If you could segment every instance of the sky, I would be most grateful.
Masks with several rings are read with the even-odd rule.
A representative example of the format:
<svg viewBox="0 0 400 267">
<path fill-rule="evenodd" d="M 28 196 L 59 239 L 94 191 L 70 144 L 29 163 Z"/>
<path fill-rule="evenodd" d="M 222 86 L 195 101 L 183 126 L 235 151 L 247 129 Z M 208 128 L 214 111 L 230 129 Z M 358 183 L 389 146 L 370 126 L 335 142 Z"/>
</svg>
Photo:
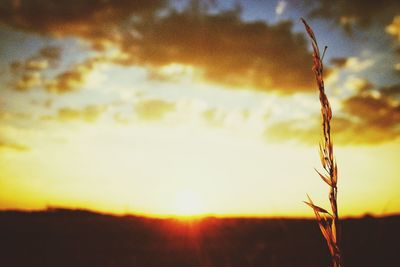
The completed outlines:
<svg viewBox="0 0 400 267">
<path fill-rule="evenodd" d="M 36 0 L 0 0 L 0 209 L 42 209 L 48 207 L 82 208 L 119 214 L 130 213 L 159 217 L 185 215 L 246 216 L 313 216 L 312 211 L 302 202 L 308 193 L 320 206 L 328 207 L 328 189 L 313 168 L 320 170 L 318 146 L 321 136 L 321 120 L 318 91 L 312 71 L 311 45 L 299 18 L 304 17 L 314 30 L 321 47 L 328 46 L 324 59 L 326 92 L 333 110 L 332 133 L 339 173 L 338 190 L 339 214 L 345 216 L 382 215 L 400 212 L 400 12 L 400 2 L 393 0 L 371 1 L 286 0 L 260 1 L 118 0 Z"/>
</svg>

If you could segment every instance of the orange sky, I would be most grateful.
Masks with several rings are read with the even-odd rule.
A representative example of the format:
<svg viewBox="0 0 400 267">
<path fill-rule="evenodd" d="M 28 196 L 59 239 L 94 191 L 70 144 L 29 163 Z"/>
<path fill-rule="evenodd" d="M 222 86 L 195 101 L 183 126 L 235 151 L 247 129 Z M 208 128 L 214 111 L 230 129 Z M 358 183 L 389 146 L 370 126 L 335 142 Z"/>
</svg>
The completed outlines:
<svg viewBox="0 0 400 267">
<path fill-rule="evenodd" d="M 312 211 L 302 203 L 308 192 L 318 204 L 328 206 L 328 189 L 315 172 L 320 166 L 318 151 L 320 120 L 318 94 L 311 68 L 312 60 L 309 43 L 299 20 L 300 16 L 307 17 L 321 45 L 329 45 L 325 60 L 327 72 L 325 83 L 334 114 L 332 129 L 339 171 L 339 212 L 347 217 L 372 213 L 378 215 L 400 212 L 400 151 L 400 42 L 400 5 L 395 1 L 383 7 L 368 3 L 359 8 L 354 2 L 337 4 L 337 13 L 323 13 L 332 7 L 324 1 L 314 0 L 314 8 L 301 5 L 299 1 L 239 1 L 240 7 L 229 1 L 94 1 L 90 6 L 85 0 L 71 6 L 68 1 L 60 1 L 57 6 L 46 0 L 39 6 L 28 1 L 5 1 L 0 8 L 0 208 L 40 209 L 49 206 L 77 207 L 116 213 L 135 213 L 156 216 L 186 215 L 249 216 L 312 216 Z M 375 17 L 368 16 L 375 9 Z"/>
</svg>

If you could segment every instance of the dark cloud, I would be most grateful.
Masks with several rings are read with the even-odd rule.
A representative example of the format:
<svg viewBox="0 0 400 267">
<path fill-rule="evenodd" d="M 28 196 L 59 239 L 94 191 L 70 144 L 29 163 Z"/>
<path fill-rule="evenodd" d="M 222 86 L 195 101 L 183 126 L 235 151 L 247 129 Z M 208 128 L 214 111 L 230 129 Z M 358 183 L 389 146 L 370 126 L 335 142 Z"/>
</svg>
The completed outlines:
<svg viewBox="0 0 400 267">
<path fill-rule="evenodd" d="M 193 66 L 203 74 L 205 79 L 232 87 L 246 87 L 261 90 L 273 90 L 283 93 L 290 93 L 313 90 L 313 78 L 310 74 L 311 56 L 307 48 L 308 44 L 303 34 L 297 34 L 292 31 L 292 23 L 287 21 L 271 25 L 264 22 L 247 22 L 242 20 L 237 9 L 211 14 L 206 10 L 192 6 L 181 12 L 171 11 L 161 16 L 155 15 L 164 6 L 162 1 L 102 1 L 98 0 L 86 1 L 65 1 L 43 0 L 41 1 L 22 1 L 18 7 L 13 7 L 11 3 L 0 5 L 0 23 L 19 29 L 54 36 L 75 36 L 84 39 L 90 43 L 94 49 L 102 50 L 110 46 L 120 49 L 120 56 L 112 59 L 113 63 L 125 65 L 145 65 L 154 70 L 172 63 L 184 64 Z"/>
<path fill-rule="evenodd" d="M 269 25 L 263 22 L 243 22 L 238 14 L 232 11 L 210 15 L 202 13 L 185 11 L 180 13 L 173 12 L 168 16 L 156 19 L 150 23 L 144 25 L 140 25 L 139 30 L 143 33 L 136 46 L 132 46 L 132 42 L 128 39 L 121 43 L 122 51 L 130 56 L 130 63 L 147 64 L 160 67 L 173 63 L 177 63 L 195 66 L 203 72 L 205 78 L 211 81 L 234 87 L 249 87 L 261 90 L 276 90 L 285 93 L 292 93 L 296 91 L 307 91 L 313 88 L 313 81 L 310 72 L 310 54 L 307 48 L 307 42 L 302 34 L 296 34 L 292 32 L 292 23 L 288 21 L 273 25 Z"/>
<path fill-rule="evenodd" d="M 0 24 L 9 26 L 30 32 L 34 32 L 45 35 L 50 34 L 58 36 L 80 36 L 93 40 L 93 44 L 101 47 L 103 43 L 111 38 L 116 40 L 123 24 L 129 23 L 129 21 L 132 17 L 141 18 L 154 12 L 164 5 L 164 0 L 121 0 L 115 1 L 93 0 L 86 1 L 76 0 L 19 0 L 17 6 L 13 0 L 0 1 Z"/>
<path fill-rule="evenodd" d="M 373 0 L 355 0 L 351 1 L 343 0 L 338 0 L 334 1 L 328 0 L 303 0 L 304 5 L 308 8 L 311 7 L 310 16 L 325 19 L 330 19 L 343 26 L 346 31 L 352 31 L 354 27 L 368 27 L 374 23 L 378 22 L 385 26 L 387 24 L 392 20 L 394 16 L 400 13 L 400 2 L 397 0 L 383 0 L 379 1 Z"/>
<path fill-rule="evenodd" d="M 400 85 L 396 84 L 391 86 L 379 88 L 370 87 L 347 99 L 342 104 L 342 111 L 347 114 L 346 119 L 342 119 L 338 124 L 343 126 L 337 131 L 347 132 L 352 131 L 354 135 L 353 139 L 360 142 L 364 142 L 377 143 L 395 140 L 400 137 L 400 103 L 397 98 L 399 94 Z"/>
<path fill-rule="evenodd" d="M 379 92 L 384 95 L 390 97 L 400 97 L 400 84 L 394 84 L 396 85 L 392 85 L 380 88 Z"/>
<path fill-rule="evenodd" d="M 20 60 L 19 62 L 18 60 L 16 61 L 14 61 L 10 63 L 10 70 L 12 74 L 16 75 L 20 73 L 23 69 L 23 65 Z"/>
<path fill-rule="evenodd" d="M 340 144 L 375 144 L 399 140 L 400 138 L 400 103 L 391 97 L 391 95 L 381 90 L 379 94 L 373 94 L 371 89 L 370 91 L 361 92 L 361 93 L 345 100 L 342 104 L 343 106 L 342 111 L 346 116 L 334 118 L 332 123 L 333 129 L 333 136 L 336 142 Z"/>
<path fill-rule="evenodd" d="M 38 52 L 39 57 L 49 60 L 52 62 L 58 62 L 60 59 L 62 54 L 62 50 L 61 47 L 55 46 L 44 46 L 46 47 L 42 47 Z"/>
<path fill-rule="evenodd" d="M 337 68 L 341 68 L 345 67 L 348 61 L 348 58 L 342 57 L 338 57 L 340 58 L 332 58 L 330 61 L 330 63 L 334 66 L 339 67 Z"/>
<path fill-rule="evenodd" d="M 135 113 L 138 117 L 140 119 L 150 121 L 154 121 L 162 119 L 167 114 L 175 110 L 176 108 L 175 104 L 170 102 L 165 101 L 156 99 L 149 99 L 147 100 L 143 100 L 135 104 L 134 109 Z"/>
<path fill-rule="evenodd" d="M 342 129 L 333 133 L 332 135 L 336 143 L 344 145 L 355 144 L 359 145 L 366 144 L 379 144 L 394 141 L 398 141 L 400 136 L 400 132 L 392 127 L 385 128 L 374 125 L 368 125 L 363 122 L 357 122 L 350 120 L 346 118 L 342 118 L 336 122 L 338 126 Z"/>
<path fill-rule="evenodd" d="M 348 99 L 344 101 L 343 106 L 343 110 L 360 121 L 367 125 L 379 128 L 387 129 L 389 130 L 393 127 L 398 128 L 396 127 L 400 122 L 400 107 L 399 103 L 393 103 L 386 98 L 382 97 L 375 97 L 371 95 L 358 95 Z"/>
<path fill-rule="evenodd" d="M 343 101 L 342 105 L 342 109 L 336 117 L 335 113 L 332 122 L 332 134 L 335 143 L 342 144 L 374 144 L 394 141 L 400 139 L 400 103 L 391 97 L 393 95 L 391 89 L 395 91 L 399 89 L 395 86 L 388 89 L 381 89 L 380 93 L 372 90 L 360 92 L 360 94 L 351 97 Z M 274 124 L 267 128 L 265 134 L 267 139 L 276 141 L 295 140 L 310 144 L 315 144 L 321 132 L 320 122 L 316 118 L 312 118 L 307 121 L 291 120 Z M 308 122 L 307 126 L 305 126 L 305 122 Z"/>
</svg>

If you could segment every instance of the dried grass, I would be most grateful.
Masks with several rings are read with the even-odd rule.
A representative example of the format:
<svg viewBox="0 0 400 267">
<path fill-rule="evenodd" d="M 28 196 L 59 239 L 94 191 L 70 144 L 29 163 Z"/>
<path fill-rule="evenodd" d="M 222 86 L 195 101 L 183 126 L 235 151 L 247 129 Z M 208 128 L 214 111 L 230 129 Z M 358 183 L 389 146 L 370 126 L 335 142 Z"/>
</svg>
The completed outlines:
<svg viewBox="0 0 400 267">
<path fill-rule="evenodd" d="M 337 181 L 338 179 L 337 166 L 333 150 L 333 145 L 330 132 L 331 131 L 330 122 L 332 118 L 332 111 L 327 97 L 325 93 L 323 74 L 323 58 L 327 47 L 325 47 L 321 56 L 316 38 L 313 31 L 303 18 L 301 19 L 312 42 L 313 52 L 313 71 L 315 75 L 319 91 L 319 96 L 321 107 L 323 138 L 319 145 L 320 159 L 324 170 L 322 173 L 317 170 L 316 171 L 320 177 L 329 187 L 329 199 L 331 208 L 330 212 L 314 204 L 310 197 L 307 195 L 308 199 L 305 203 L 310 206 L 313 210 L 320 229 L 327 243 L 334 267 L 342 267 L 342 260 L 340 247 L 339 228 L 339 221 L 337 201 Z"/>
</svg>

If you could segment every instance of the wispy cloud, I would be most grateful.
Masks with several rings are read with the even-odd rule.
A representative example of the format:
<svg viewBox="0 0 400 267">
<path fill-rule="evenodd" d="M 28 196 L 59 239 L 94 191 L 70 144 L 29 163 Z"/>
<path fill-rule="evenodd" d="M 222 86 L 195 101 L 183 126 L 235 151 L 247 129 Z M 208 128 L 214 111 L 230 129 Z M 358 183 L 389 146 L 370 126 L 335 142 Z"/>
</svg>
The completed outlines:
<svg viewBox="0 0 400 267">
<path fill-rule="evenodd" d="M 64 107 L 59 109 L 55 115 L 46 115 L 41 118 L 44 121 L 71 122 L 72 121 L 81 121 L 89 123 L 92 123 L 99 119 L 102 114 L 107 110 L 107 106 L 103 105 L 88 105 L 88 106 L 81 108 Z"/>
<path fill-rule="evenodd" d="M 30 148 L 27 146 L 22 144 L 16 143 L 7 139 L 1 138 L 0 139 L 0 151 L 7 151 L 22 152 L 26 152 L 30 151 Z"/>
<path fill-rule="evenodd" d="M 287 2 L 284 0 L 279 0 L 277 3 L 275 10 L 276 15 L 280 16 L 281 15 L 284 13 L 287 6 Z"/>
<path fill-rule="evenodd" d="M 88 75 L 95 69 L 96 65 L 104 62 L 106 60 L 102 57 L 90 57 L 79 63 L 76 63 L 66 70 L 60 73 L 53 78 L 48 79 L 44 81 L 44 87 L 47 91 L 52 92 L 59 93 L 63 93 L 76 91 L 82 88 L 86 81 Z"/>
<path fill-rule="evenodd" d="M 10 70 L 13 77 L 12 86 L 15 90 L 20 91 L 27 91 L 33 88 L 38 87 L 43 87 L 45 82 L 44 80 L 43 73 L 51 67 L 55 67 L 59 63 L 61 54 L 61 50 L 59 47 L 51 46 L 46 46 L 41 48 L 35 53 L 31 56 L 24 60 L 16 60 L 10 63 Z"/>
<path fill-rule="evenodd" d="M 374 66 L 375 63 L 374 59 L 370 58 L 362 59 L 358 57 L 349 57 L 345 58 L 341 57 L 343 58 L 335 58 L 331 59 L 331 64 L 332 64 L 340 68 L 345 68 L 347 71 L 352 72 L 361 72 L 370 68 Z"/>
<path fill-rule="evenodd" d="M 135 104 L 134 109 L 135 113 L 139 119 L 147 121 L 155 121 L 163 119 L 167 114 L 175 110 L 175 104 L 173 103 L 157 99 L 150 99 L 146 100 L 143 100 Z"/>
</svg>

